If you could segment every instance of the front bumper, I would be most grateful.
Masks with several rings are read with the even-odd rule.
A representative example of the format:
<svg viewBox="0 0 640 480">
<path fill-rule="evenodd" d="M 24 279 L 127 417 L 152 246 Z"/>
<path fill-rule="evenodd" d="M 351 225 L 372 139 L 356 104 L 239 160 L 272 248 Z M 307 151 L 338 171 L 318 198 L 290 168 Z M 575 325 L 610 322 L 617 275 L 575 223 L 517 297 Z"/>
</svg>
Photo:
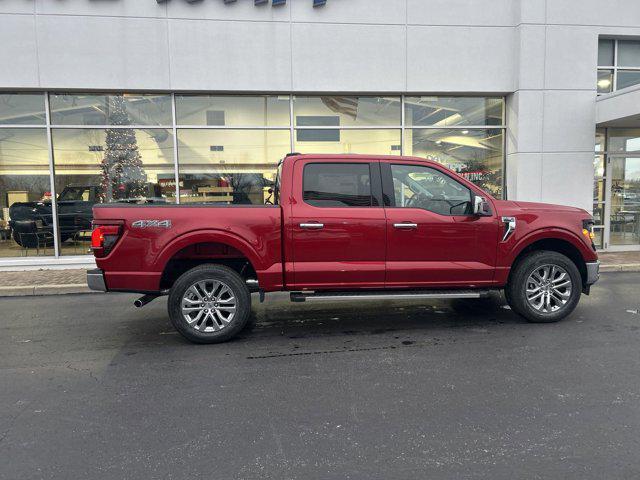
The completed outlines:
<svg viewBox="0 0 640 480">
<path fill-rule="evenodd" d="M 591 285 L 598 281 L 599 277 L 599 271 L 600 261 L 595 261 L 597 262 L 592 262 L 586 263 L 587 277 L 584 285 Z"/>
<path fill-rule="evenodd" d="M 87 281 L 88 287 L 92 290 L 100 291 L 105 292 L 107 291 L 106 282 L 105 284 L 104 272 L 100 269 L 93 269 L 87 271 Z"/>
</svg>

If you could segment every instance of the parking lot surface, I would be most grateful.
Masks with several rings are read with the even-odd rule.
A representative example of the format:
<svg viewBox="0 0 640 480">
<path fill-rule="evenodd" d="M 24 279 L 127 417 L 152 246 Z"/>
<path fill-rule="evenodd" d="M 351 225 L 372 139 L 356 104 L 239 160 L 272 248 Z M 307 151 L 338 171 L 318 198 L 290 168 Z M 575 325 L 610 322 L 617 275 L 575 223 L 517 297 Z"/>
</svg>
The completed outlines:
<svg viewBox="0 0 640 480">
<path fill-rule="evenodd" d="M 640 274 L 634 273 L 605 274 L 569 319 L 557 324 L 535 325 L 524 322 L 504 306 L 500 298 L 426 303 L 404 301 L 289 304 L 283 295 L 254 306 L 254 322 L 237 340 L 222 345 L 190 345 L 172 330 L 166 315 L 166 301 L 160 298 L 142 309 L 132 307 L 133 295 L 84 294 L 0 299 L 0 479 L 149 479 L 153 478 L 262 479 L 562 478 L 566 479 L 639 478 L 640 469 Z"/>
</svg>

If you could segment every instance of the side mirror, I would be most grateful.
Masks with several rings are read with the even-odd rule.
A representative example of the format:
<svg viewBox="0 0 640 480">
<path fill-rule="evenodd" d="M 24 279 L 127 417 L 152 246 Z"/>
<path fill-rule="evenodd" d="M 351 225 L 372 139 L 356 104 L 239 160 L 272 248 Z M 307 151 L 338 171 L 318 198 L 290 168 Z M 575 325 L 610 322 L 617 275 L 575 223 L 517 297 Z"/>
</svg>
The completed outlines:
<svg viewBox="0 0 640 480">
<path fill-rule="evenodd" d="M 479 216 L 490 216 L 491 212 L 489 204 L 485 198 L 480 196 L 474 196 L 473 214 Z"/>
</svg>

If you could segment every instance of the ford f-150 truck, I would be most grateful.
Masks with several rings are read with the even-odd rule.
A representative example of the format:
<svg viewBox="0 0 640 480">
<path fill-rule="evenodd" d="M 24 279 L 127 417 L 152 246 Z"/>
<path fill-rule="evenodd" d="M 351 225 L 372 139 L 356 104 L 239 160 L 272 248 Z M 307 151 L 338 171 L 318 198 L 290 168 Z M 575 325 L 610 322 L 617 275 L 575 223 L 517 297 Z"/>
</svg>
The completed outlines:
<svg viewBox="0 0 640 480">
<path fill-rule="evenodd" d="M 496 199 L 440 164 L 413 157 L 348 155 L 311 155 L 289 154 L 279 163 L 272 201 L 264 205 L 137 205 L 107 204 L 94 206 L 92 246 L 98 268 L 88 272 L 88 285 L 94 290 L 145 294 L 135 302 L 137 307 L 167 293 L 169 316 L 176 329 L 186 338 L 196 343 L 217 343 L 235 336 L 247 322 L 251 307 L 251 292 L 259 292 L 261 301 L 267 292 L 290 291 L 291 301 L 399 298 L 478 298 L 502 288 L 513 311 L 532 322 L 555 322 L 570 314 L 598 277 L 599 264 L 593 241 L 593 220 L 586 210 L 564 206 Z"/>
</svg>

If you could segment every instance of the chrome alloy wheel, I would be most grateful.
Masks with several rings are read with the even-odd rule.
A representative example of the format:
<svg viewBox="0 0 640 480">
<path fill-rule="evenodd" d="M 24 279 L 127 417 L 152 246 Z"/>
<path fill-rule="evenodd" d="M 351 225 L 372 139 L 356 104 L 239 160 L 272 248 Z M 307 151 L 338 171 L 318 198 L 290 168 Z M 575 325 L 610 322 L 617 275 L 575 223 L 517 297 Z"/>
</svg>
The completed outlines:
<svg viewBox="0 0 640 480">
<path fill-rule="evenodd" d="M 572 289 L 572 284 L 571 277 L 565 269 L 557 265 L 547 264 L 535 268 L 529 276 L 526 283 L 526 297 L 529 305 L 539 312 L 544 313 L 551 313 L 559 310 L 570 300 Z"/>
<path fill-rule="evenodd" d="M 181 303 L 181 311 L 184 318 L 191 327 L 200 332 L 212 332 L 222 330 L 233 321 L 236 311 L 236 299 L 233 292 L 227 284 L 216 280 L 204 280 L 193 284 L 184 293 Z"/>
</svg>

